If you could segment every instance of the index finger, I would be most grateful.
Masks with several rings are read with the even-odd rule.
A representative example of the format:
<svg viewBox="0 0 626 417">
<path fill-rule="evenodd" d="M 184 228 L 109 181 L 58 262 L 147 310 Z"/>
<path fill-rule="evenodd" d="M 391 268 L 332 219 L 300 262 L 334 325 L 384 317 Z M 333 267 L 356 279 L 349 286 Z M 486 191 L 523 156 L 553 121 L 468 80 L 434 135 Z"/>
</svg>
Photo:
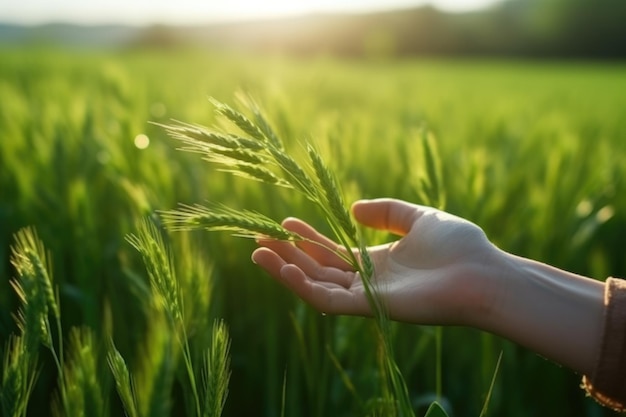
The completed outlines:
<svg viewBox="0 0 626 417">
<path fill-rule="evenodd" d="M 346 271 L 351 271 L 355 268 L 344 260 L 338 253 L 347 255 L 347 251 L 343 246 L 338 244 L 324 235 L 320 233 L 315 229 L 304 221 L 294 218 L 288 218 L 283 221 L 282 225 L 287 229 L 305 238 L 306 240 L 296 242 L 296 245 L 299 247 L 320 264 L 340 269 Z"/>
</svg>

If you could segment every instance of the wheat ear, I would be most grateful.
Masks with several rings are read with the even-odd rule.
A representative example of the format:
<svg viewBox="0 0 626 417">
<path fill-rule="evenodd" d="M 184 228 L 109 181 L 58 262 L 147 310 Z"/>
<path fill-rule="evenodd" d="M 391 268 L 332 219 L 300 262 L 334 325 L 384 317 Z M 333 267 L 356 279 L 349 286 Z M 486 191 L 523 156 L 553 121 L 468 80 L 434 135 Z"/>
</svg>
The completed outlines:
<svg viewBox="0 0 626 417">
<path fill-rule="evenodd" d="M 143 219 L 137 226 L 137 234 L 131 234 L 127 236 L 127 240 L 141 255 L 149 275 L 151 287 L 156 295 L 163 301 L 164 306 L 174 323 L 184 323 L 182 304 L 182 298 L 178 284 L 172 264 L 172 255 L 163 242 L 163 237 L 150 220 Z"/>
<path fill-rule="evenodd" d="M 0 386 L 0 405 L 3 415 L 8 416 L 25 417 L 31 393 L 38 376 L 37 367 L 37 356 L 27 350 L 24 336 L 19 336 L 11 335 L 4 347 L 4 352 L 2 374 L 2 378 Z"/>
<path fill-rule="evenodd" d="M 273 220 L 257 212 L 246 210 L 237 210 L 221 205 L 214 204 L 207 207 L 196 205 L 180 205 L 178 210 L 166 211 L 160 214 L 167 228 L 171 230 L 185 231 L 197 229 L 203 229 L 209 231 L 227 231 L 241 237 L 258 238 L 271 238 L 290 241 L 302 240 L 298 234 L 289 231 Z"/>
<path fill-rule="evenodd" d="M 229 357 L 230 341 L 227 328 L 222 320 L 216 320 L 213 325 L 211 336 L 211 343 L 209 348 L 206 352 L 203 371 L 204 391 L 203 417 L 220 417 L 222 413 L 228 393 L 228 387 L 230 376 L 230 361 Z"/>
<path fill-rule="evenodd" d="M 129 417 L 138 417 L 138 414 L 136 401 L 132 387 L 131 377 L 125 360 L 115 346 L 112 340 L 110 340 L 107 355 L 107 361 L 115 382 L 117 392 L 120 398 L 126 414 Z"/>
</svg>

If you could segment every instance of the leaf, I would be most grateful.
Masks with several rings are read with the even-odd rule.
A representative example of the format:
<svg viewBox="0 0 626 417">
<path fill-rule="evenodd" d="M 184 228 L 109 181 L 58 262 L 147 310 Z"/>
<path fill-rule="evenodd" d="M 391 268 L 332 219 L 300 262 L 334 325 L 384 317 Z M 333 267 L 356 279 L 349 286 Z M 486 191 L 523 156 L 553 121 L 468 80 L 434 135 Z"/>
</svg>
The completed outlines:
<svg viewBox="0 0 626 417">
<path fill-rule="evenodd" d="M 427 411 L 424 417 L 449 417 L 445 410 L 443 408 L 438 402 L 434 401 L 435 402 L 432 402 Z"/>
</svg>

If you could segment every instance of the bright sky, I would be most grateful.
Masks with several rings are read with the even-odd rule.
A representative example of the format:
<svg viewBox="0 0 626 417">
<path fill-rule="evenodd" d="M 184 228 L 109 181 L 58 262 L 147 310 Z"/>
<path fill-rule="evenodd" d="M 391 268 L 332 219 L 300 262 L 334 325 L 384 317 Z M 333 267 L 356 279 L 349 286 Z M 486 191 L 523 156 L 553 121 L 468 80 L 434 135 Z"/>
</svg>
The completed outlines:
<svg viewBox="0 0 626 417">
<path fill-rule="evenodd" d="M 0 5 L 0 22 L 24 23 L 29 24 L 57 21 L 88 24 L 107 23 L 143 24 L 158 23 L 189 24 L 232 20 L 262 18 L 304 14 L 314 12 L 360 12 L 417 6 L 429 3 L 443 10 L 452 11 L 465 11 L 481 8 L 494 3 L 498 0 L 298 0 L 268 0 L 264 1 L 246 0 L 1 0 Z"/>
</svg>

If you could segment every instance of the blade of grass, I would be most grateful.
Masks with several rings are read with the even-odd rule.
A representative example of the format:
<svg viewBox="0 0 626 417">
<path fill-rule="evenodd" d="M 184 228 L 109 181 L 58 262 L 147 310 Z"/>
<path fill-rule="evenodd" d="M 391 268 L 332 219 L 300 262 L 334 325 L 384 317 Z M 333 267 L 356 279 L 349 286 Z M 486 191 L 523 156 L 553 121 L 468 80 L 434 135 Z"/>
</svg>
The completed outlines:
<svg viewBox="0 0 626 417">
<path fill-rule="evenodd" d="M 500 367 L 501 361 L 503 355 L 503 351 L 500 351 L 496 365 L 494 371 L 490 385 L 484 402 L 479 417 L 486 417 L 488 407 L 491 397 L 495 384 L 496 378 Z"/>
</svg>

